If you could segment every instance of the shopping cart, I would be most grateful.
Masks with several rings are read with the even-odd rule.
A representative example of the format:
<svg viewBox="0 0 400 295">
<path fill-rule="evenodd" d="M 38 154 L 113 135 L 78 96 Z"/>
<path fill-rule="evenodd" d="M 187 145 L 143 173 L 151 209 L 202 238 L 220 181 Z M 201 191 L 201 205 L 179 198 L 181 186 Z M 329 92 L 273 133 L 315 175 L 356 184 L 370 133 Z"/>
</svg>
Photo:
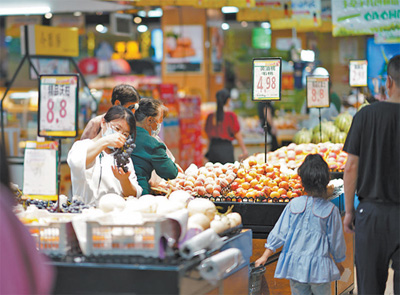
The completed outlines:
<svg viewBox="0 0 400 295">
<path fill-rule="evenodd" d="M 262 280 L 263 277 L 266 270 L 265 266 L 263 265 L 256 267 L 254 262 L 253 261 L 250 265 L 249 287 L 249 295 L 257 295 L 261 294 Z"/>
</svg>

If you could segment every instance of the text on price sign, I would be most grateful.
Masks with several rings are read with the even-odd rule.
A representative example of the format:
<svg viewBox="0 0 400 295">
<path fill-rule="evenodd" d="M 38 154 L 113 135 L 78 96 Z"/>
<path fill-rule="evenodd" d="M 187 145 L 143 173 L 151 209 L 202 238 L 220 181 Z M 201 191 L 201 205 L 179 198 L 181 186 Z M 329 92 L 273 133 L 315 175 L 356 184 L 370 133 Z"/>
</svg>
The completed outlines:
<svg viewBox="0 0 400 295">
<path fill-rule="evenodd" d="M 309 108 L 316 107 L 318 108 L 323 107 L 329 107 L 329 77 L 323 77 L 307 76 L 307 105 Z"/>
<path fill-rule="evenodd" d="M 253 100 L 280 100 L 280 70 L 281 72 L 280 60 L 255 60 L 253 66 Z"/>
</svg>

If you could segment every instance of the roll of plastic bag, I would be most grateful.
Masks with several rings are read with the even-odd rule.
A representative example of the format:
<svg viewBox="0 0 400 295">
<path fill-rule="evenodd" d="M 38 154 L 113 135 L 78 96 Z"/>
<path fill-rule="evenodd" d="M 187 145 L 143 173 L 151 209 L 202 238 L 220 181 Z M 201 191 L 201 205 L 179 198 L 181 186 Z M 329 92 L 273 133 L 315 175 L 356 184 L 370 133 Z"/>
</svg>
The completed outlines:
<svg viewBox="0 0 400 295">
<path fill-rule="evenodd" d="M 216 284 L 219 280 L 223 279 L 226 274 L 228 274 L 244 262 L 242 255 L 240 250 L 236 248 L 229 248 L 209 258 L 203 260 L 198 268 L 202 278 L 208 281 L 213 284 Z"/>
<path fill-rule="evenodd" d="M 183 244 L 180 249 L 180 254 L 183 258 L 187 259 L 191 259 L 193 257 L 204 253 L 208 250 L 215 249 L 219 249 L 223 244 L 223 240 L 219 236 L 214 230 L 210 228 L 198 234 Z"/>
</svg>

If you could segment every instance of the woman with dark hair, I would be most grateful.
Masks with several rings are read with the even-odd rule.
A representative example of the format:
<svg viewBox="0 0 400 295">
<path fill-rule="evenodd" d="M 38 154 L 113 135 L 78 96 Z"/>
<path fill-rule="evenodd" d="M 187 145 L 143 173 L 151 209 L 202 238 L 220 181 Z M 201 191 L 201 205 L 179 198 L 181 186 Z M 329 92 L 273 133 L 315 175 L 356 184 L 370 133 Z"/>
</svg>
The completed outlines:
<svg viewBox="0 0 400 295">
<path fill-rule="evenodd" d="M 210 141 L 208 152 L 205 155 L 211 163 L 219 162 L 223 164 L 228 163 L 234 163 L 234 150 L 232 142 L 235 138 L 242 150 L 242 154 L 239 156 L 239 160 L 245 159 L 248 155 L 246 147 L 244 144 L 242 135 L 240 131 L 240 126 L 236 114 L 226 109 L 230 101 L 230 93 L 226 88 L 221 90 L 216 93 L 217 103 L 217 111 L 208 115 L 205 126 L 205 131 Z"/>
<path fill-rule="evenodd" d="M 68 154 L 67 161 L 71 169 L 71 174 L 73 194 L 80 196 L 84 199 L 85 203 L 89 205 L 93 204 L 98 205 L 99 200 L 104 194 L 113 193 L 121 195 L 125 197 L 132 196 L 137 197 L 141 195 L 142 189 L 138 184 L 134 168 L 132 163 L 129 158 L 128 169 L 125 173 L 123 169 L 115 166 L 114 154 L 115 150 L 123 146 L 127 138 L 131 135 L 135 140 L 136 134 L 136 123 L 133 113 L 128 109 L 121 106 L 113 106 L 107 112 L 101 122 L 101 127 L 100 131 L 95 138 L 82 140 L 75 142 Z"/>
<path fill-rule="evenodd" d="M 138 103 L 140 99 L 140 96 L 136 89 L 132 86 L 127 84 L 121 84 L 114 87 L 112 94 L 111 101 L 112 105 L 120 105 L 126 108 L 128 108 L 134 113 L 138 106 Z M 102 114 L 91 119 L 86 126 L 81 136 L 80 140 L 87 139 L 93 139 L 100 132 L 101 126 L 101 122 L 105 114 Z"/>
<path fill-rule="evenodd" d="M 328 201 L 329 195 L 327 188 L 330 178 L 328 165 L 319 154 L 309 154 L 297 171 L 307 195 L 295 198 L 288 203 L 274 227 L 268 236 L 264 254 L 255 262 L 255 266 L 263 265 L 276 250 L 283 246 L 276 268 L 275 277 L 289 279 L 292 294 L 331 294 L 331 282 L 339 279 L 344 270 L 342 263 L 346 257 L 346 248 L 339 209 L 333 203 Z"/>
<path fill-rule="evenodd" d="M 157 140 L 154 136 L 158 135 L 161 128 L 161 124 L 163 120 L 163 105 L 161 101 L 151 98 L 142 98 L 139 102 L 139 108 L 135 111 L 135 116 L 137 123 L 137 132 L 136 147 L 131 155 L 137 176 L 139 185 L 143 188 L 143 194 L 150 194 L 150 188 L 149 181 L 154 170 L 159 177 L 167 180 L 176 178 L 178 174 L 178 167 L 167 154 L 167 150 L 165 144 Z"/>
</svg>

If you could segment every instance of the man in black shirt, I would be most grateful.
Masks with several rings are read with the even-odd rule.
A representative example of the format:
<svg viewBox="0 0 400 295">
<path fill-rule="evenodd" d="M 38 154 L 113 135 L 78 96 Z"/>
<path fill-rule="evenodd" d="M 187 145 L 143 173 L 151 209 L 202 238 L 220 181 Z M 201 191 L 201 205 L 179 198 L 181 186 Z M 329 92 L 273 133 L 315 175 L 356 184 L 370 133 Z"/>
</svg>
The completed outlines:
<svg viewBox="0 0 400 295">
<path fill-rule="evenodd" d="M 349 154 L 344 173 L 344 186 L 346 213 L 344 221 L 344 230 L 348 233 L 355 232 L 355 257 L 357 277 L 358 294 L 384 294 L 388 273 L 389 261 L 392 260 L 392 267 L 394 271 L 394 294 L 400 294 L 400 155 L 400 55 L 396 55 L 388 62 L 386 87 L 389 97 L 386 101 L 372 104 L 361 109 L 355 116 L 343 149 Z M 356 190 L 360 201 L 356 211 L 354 208 L 354 197 Z"/>
</svg>

